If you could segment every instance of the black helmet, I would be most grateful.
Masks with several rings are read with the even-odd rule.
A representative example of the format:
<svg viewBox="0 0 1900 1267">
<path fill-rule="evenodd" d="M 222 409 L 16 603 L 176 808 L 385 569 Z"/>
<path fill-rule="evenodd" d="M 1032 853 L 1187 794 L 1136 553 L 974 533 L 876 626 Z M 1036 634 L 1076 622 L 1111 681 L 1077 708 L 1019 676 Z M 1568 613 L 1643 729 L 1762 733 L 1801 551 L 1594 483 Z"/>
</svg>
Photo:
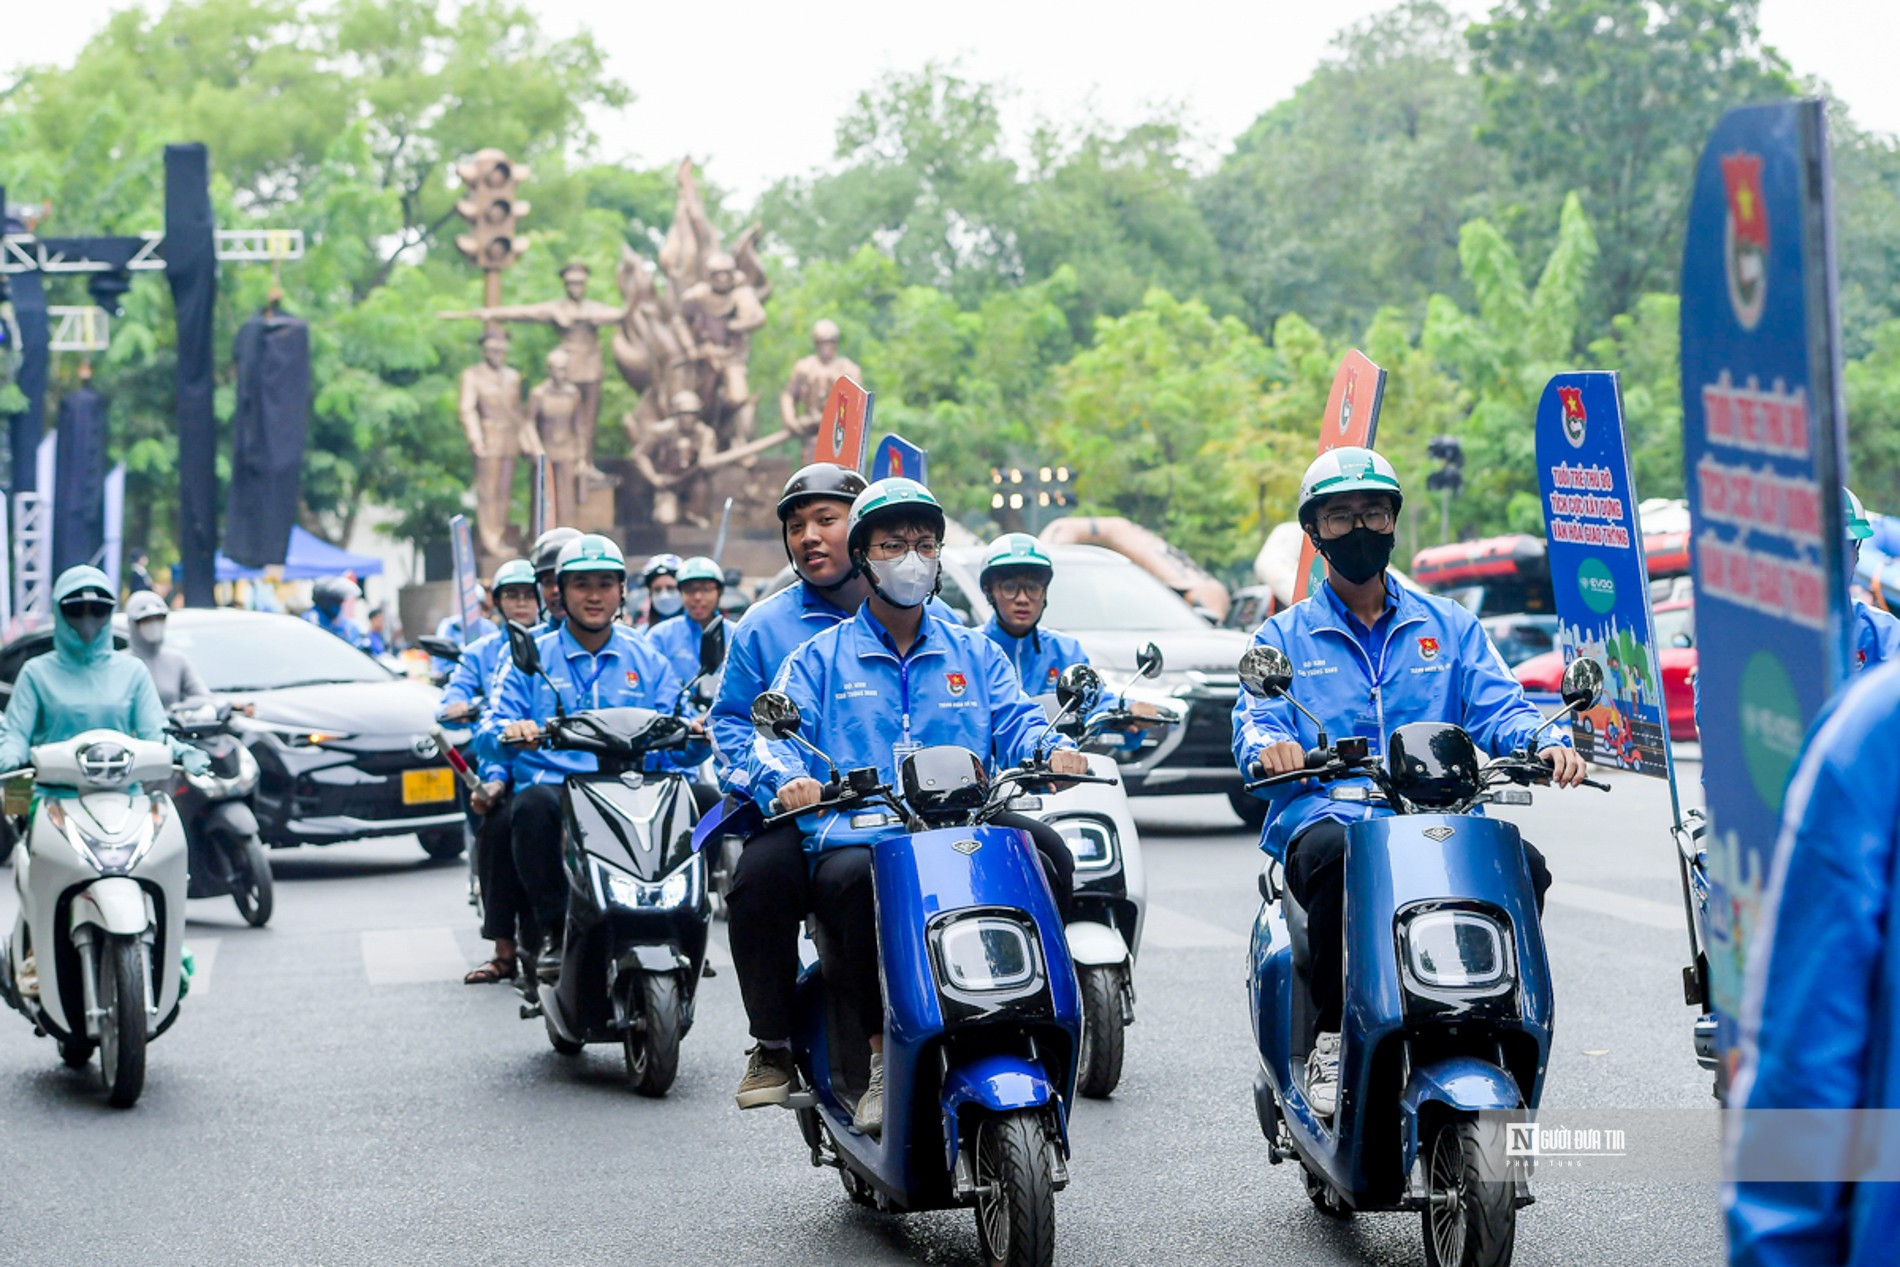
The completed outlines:
<svg viewBox="0 0 1900 1267">
<path fill-rule="evenodd" d="M 361 596 L 361 590 L 346 577 L 330 577 L 317 580 L 312 587 L 312 604 L 321 608 L 338 608 L 345 602 Z"/>
<path fill-rule="evenodd" d="M 529 559 L 538 580 L 555 572 L 562 547 L 582 535 L 578 529 L 567 527 L 556 527 L 543 532 L 533 543 L 529 552 Z"/>
<path fill-rule="evenodd" d="M 784 486 L 777 507 L 777 515 L 783 525 L 793 508 L 801 502 L 816 498 L 827 498 L 850 504 L 869 486 L 864 477 L 855 470 L 832 463 L 819 462 L 806 465 L 794 473 Z"/>
</svg>

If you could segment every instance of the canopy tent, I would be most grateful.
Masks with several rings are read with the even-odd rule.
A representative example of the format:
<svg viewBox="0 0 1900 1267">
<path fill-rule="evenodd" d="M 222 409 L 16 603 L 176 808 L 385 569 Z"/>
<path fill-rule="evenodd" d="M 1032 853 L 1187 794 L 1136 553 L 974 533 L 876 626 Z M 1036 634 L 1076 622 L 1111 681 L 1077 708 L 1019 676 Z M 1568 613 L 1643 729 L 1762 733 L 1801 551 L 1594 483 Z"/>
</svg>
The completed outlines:
<svg viewBox="0 0 1900 1267">
<path fill-rule="evenodd" d="M 281 580 L 303 580 L 347 574 L 360 578 L 381 573 L 385 569 L 382 560 L 372 556 L 358 555 L 323 541 L 300 526 L 292 526 L 286 558 L 281 571 Z M 243 567 L 220 552 L 216 558 L 216 579 L 220 582 L 263 579 L 266 570 Z"/>
</svg>

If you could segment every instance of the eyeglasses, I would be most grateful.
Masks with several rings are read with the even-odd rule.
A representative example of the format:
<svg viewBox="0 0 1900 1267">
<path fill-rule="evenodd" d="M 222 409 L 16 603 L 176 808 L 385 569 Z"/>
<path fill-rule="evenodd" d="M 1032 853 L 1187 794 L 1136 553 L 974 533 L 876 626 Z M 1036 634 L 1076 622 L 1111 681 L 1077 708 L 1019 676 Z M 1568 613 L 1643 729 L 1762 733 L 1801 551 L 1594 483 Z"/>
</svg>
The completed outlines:
<svg viewBox="0 0 1900 1267">
<path fill-rule="evenodd" d="M 1392 531 L 1395 524 L 1396 515 L 1390 508 L 1376 507 L 1356 514 L 1343 509 L 1329 511 L 1317 516 L 1324 535 L 1331 537 L 1343 536 L 1353 530 L 1356 525 L 1361 525 L 1376 533 L 1386 533 Z"/>
<path fill-rule="evenodd" d="M 925 560 L 935 559 L 939 555 L 940 543 L 932 538 L 921 538 L 913 541 L 898 539 L 890 539 L 872 542 L 866 549 L 871 558 L 883 561 L 893 561 L 913 552 Z"/>
<path fill-rule="evenodd" d="M 994 588 L 1001 597 L 1012 599 L 1025 598 L 1033 600 L 1042 598 L 1046 591 L 1044 582 L 1018 578 L 1016 579 L 1002 579 L 994 582 Z"/>
<path fill-rule="evenodd" d="M 61 604 L 61 610 L 70 619 L 90 618 L 103 619 L 110 617 L 116 605 L 107 600 L 80 600 Z"/>
</svg>

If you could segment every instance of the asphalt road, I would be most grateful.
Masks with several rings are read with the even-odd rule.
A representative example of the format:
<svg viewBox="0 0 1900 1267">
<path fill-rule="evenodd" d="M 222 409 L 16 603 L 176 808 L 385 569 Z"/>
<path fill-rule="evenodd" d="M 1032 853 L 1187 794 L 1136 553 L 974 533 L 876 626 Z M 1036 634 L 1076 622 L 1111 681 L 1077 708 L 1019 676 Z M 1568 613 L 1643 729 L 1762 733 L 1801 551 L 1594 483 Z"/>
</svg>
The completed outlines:
<svg viewBox="0 0 1900 1267">
<path fill-rule="evenodd" d="M 732 1106 L 746 1038 L 732 971 L 707 982 L 674 1092 L 659 1102 L 626 1091 L 617 1048 L 565 1059 L 549 1049 L 540 1021 L 519 1021 L 512 990 L 459 984 L 481 953 L 460 865 L 428 864 L 410 839 L 277 854 L 278 912 L 267 930 L 246 929 L 226 899 L 193 902 L 189 939 L 204 968 L 183 1017 L 152 1049 L 146 1094 L 130 1112 L 106 1108 L 92 1072 L 70 1072 L 16 1013 L 0 1015 L 0 1260 L 16 1264 L 652 1264 L 975 1263 L 979 1250 L 968 1212 L 889 1217 L 849 1205 L 834 1174 L 809 1167 L 790 1114 Z M 1142 802 L 1151 904 L 1123 1085 L 1112 1102 L 1083 1102 L 1073 1115 L 1073 1185 L 1058 1198 L 1058 1261 L 1074 1264 L 1422 1263 L 1416 1215 L 1366 1215 L 1335 1224 L 1312 1210 L 1293 1165 L 1269 1166 L 1253 1111 L 1243 958 L 1260 856 L 1217 797 Z M 1685 942 L 1662 786 L 1619 775 L 1613 794 L 1548 792 L 1518 817 L 1558 876 L 1546 922 L 1559 1006 L 1544 1118 L 1569 1109 L 1694 1135 L 1714 1129 L 1707 1081 L 1693 1063 L 1679 977 Z M 1716 1190 L 1704 1167 L 1634 1181 L 1596 1177 L 1588 1170 L 1538 1186 L 1538 1203 L 1520 1213 L 1519 1264 L 1715 1263 L 1722 1257 Z M 0 921 L 12 928 L 11 878 L 0 892 Z"/>
</svg>

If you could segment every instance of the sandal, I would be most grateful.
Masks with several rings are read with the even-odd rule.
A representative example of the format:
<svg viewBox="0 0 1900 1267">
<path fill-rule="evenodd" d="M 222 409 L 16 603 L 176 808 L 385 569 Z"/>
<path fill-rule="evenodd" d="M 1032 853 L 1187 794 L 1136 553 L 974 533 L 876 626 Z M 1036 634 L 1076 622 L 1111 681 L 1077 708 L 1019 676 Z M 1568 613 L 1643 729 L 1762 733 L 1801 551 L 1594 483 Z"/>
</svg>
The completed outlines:
<svg viewBox="0 0 1900 1267">
<path fill-rule="evenodd" d="M 464 984 L 487 984 L 514 979 L 518 972 L 517 960 L 511 957 L 505 959 L 497 956 L 471 970 L 464 978 Z"/>
</svg>

